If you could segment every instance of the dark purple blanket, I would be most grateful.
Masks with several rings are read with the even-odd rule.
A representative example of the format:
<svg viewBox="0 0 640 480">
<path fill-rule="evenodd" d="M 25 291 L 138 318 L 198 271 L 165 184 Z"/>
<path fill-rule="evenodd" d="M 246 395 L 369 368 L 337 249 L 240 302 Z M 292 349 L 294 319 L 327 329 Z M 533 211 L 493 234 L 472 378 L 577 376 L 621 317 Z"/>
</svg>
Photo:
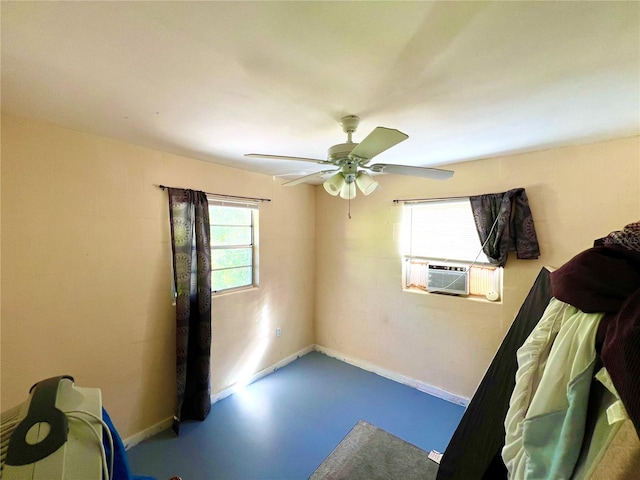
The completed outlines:
<svg viewBox="0 0 640 480">
<path fill-rule="evenodd" d="M 551 274 L 551 286 L 554 297 L 587 313 L 605 313 L 598 330 L 596 346 L 631 419 L 637 431 L 640 435 L 640 252 L 617 246 L 599 246 L 584 251 Z"/>
</svg>

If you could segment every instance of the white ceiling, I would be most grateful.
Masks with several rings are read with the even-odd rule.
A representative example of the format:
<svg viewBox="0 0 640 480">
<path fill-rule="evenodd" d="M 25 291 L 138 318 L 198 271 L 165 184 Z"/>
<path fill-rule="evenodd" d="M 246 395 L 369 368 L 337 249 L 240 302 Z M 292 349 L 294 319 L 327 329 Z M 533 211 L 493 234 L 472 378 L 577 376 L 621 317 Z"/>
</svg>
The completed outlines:
<svg viewBox="0 0 640 480">
<path fill-rule="evenodd" d="M 337 121 L 345 114 L 357 114 L 362 120 L 353 140 L 359 141 L 376 126 L 394 127 L 408 134 L 409 139 L 375 158 L 378 162 L 430 166 L 640 134 L 640 2 L 120 2 L 1 2 L 2 77 L 2 109 L 7 112 L 166 151 L 267 174 L 316 171 L 323 168 L 316 164 L 244 158 L 243 153 L 255 152 L 325 159 L 328 146 L 347 140 Z"/>
</svg>

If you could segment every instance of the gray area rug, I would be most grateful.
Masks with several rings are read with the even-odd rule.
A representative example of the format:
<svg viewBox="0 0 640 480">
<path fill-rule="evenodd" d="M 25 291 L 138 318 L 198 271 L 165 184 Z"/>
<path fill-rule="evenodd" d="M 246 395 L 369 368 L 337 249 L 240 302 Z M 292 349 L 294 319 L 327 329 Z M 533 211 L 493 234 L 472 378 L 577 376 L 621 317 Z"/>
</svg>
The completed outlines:
<svg viewBox="0 0 640 480">
<path fill-rule="evenodd" d="M 355 426 L 323 462 L 311 476 L 309 480 L 339 480 L 344 479 L 359 480 L 435 480 L 438 468 L 438 464 L 428 458 L 427 452 L 377 427 L 361 420 Z"/>
</svg>

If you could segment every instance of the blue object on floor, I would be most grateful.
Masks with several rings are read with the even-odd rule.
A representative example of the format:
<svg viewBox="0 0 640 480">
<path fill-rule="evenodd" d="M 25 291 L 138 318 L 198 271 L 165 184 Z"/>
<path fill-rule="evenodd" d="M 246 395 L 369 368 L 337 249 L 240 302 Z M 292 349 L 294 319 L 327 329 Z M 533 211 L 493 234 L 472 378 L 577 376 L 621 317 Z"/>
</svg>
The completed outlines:
<svg viewBox="0 0 640 480">
<path fill-rule="evenodd" d="M 208 418 L 202 422 L 183 422 L 178 438 L 168 429 L 127 451 L 133 472 L 144 472 L 163 479 L 178 475 L 187 480 L 234 480 L 269 479 L 286 480 L 307 479 L 359 420 L 364 420 L 427 451 L 444 451 L 464 412 L 464 407 L 446 401 L 319 353 L 312 352 L 213 405 Z"/>
<path fill-rule="evenodd" d="M 113 442 L 114 453 L 113 472 L 112 476 L 113 480 L 157 480 L 153 477 L 141 476 L 136 476 L 132 475 L 128 461 L 124 445 L 113 423 L 106 410 L 103 407 L 102 412 L 103 420 L 108 426 L 112 436 Z M 108 463 L 111 456 L 111 448 L 106 436 L 103 435 L 103 443 L 107 455 Z"/>
</svg>

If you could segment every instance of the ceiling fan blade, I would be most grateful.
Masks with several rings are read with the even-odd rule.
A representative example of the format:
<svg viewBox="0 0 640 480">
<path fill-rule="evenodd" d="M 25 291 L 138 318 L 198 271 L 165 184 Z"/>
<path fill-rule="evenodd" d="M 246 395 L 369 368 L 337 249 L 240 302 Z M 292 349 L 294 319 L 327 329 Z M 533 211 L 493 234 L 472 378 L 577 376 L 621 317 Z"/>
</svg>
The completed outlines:
<svg viewBox="0 0 640 480">
<path fill-rule="evenodd" d="M 371 169 L 371 171 L 380 173 L 381 172 L 395 174 L 408 175 L 434 179 L 441 180 L 450 178 L 454 175 L 454 171 L 434 168 L 410 166 L 404 165 L 380 164 L 375 164 L 365 168 Z"/>
<path fill-rule="evenodd" d="M 328 173 L 334 173 L 340 170 L 338 169 L 334 170 L 326 170 L 314 173 L 283 183 L 282 186 L 291 186 L 306 182 L 307 181 L 312 179 L 319 178 Z"/>
<path fill-rule="evenodd" d="M 377 127 L 351 151 L 350 156 L 356 156 L 360 158 L 370 159 L 397 144 L 407 139 L 409 136 L 395 129 L 391 129 L 383 127 Z"/>
<path fill-rule="evenodd" d="M 275 159 L 282 160 L 300 161 L 311 162 L 322 164 L 333 164 L 332 162 L 325 160 L 302 157 L 283 156 L 277 155 L 261 154 L 251 153 L 243 155 L 246 157 L 257 158 Z"/>
<path fill-rule="evenodd" d="M 276 174 L 273 175 L 274 178 L 280 178 L 284 180 L 292 179 L 307 175 L 309 175 L 316 172 L 312 172 L 309 170 L 299 170 L 299 171 Z"/>
</svg>

